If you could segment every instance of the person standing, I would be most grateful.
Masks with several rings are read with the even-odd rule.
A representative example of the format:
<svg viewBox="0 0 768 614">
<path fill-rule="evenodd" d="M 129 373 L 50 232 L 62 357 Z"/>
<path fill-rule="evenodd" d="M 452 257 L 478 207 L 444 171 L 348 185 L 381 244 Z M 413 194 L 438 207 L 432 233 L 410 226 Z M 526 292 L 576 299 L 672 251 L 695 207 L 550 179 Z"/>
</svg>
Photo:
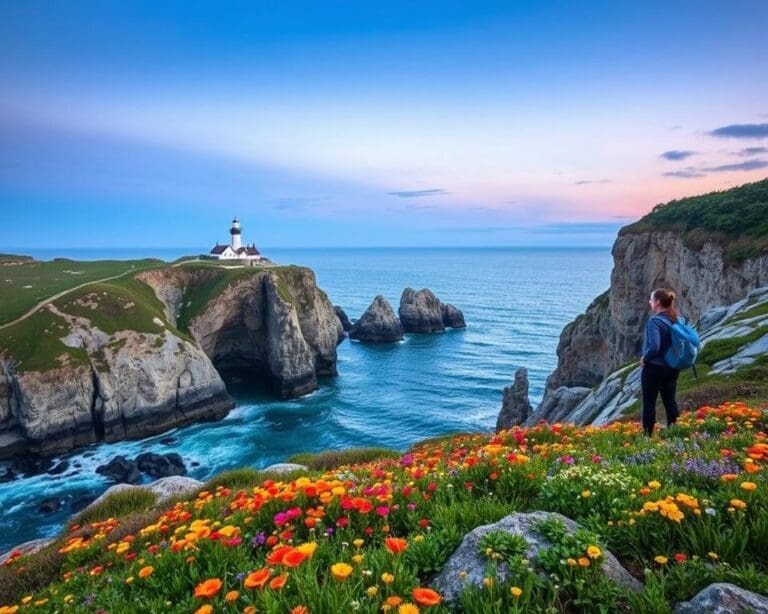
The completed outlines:
<svg viewBox="0 0 768 614">
<path fill-rule="evenodd" d="M 664 357 L 672 342 L 671 326 L 681 317 L 674 304 L 675 294 L 671 289 L 656 289 L 650 294 L 649 305 L 653 315 L 647 320 L 640 363 L 642 369 L 641 376 L 642 400 L 642 425 L 647 435 L 653 435 L 656 419 L 656 400 L 660 393 L 665 410 L 668 426 L 674 424 L 679 415 L 679 409 L 675 398 L 679 370 L 669 367 L 666 363 Z"/>
</svg>

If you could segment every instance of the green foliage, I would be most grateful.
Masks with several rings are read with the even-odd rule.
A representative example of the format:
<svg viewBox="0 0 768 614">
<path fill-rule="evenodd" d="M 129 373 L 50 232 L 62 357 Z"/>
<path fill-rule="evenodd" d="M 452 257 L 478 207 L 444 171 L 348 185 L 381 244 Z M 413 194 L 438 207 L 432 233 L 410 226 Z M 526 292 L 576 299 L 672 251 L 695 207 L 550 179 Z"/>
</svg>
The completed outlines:
<svg viewBox="0 0 768 614">
<path fill-rule="evenodd" d="M 768 179 L 723 191 L 685 198 L 658 205 L 647 215 L 637 222 L 622 229 L 619 234 L 636 233 L 650 231 L 673 231 L 681 233 L 686 244 L 695 249 L 707 241 L 715 241 L 724 244 L 724 256 L 728 262 L 737 263 L 765 252 L 768 247 Z"/>
<path fill-rule="evenodd" d="M 75 526 L 128 515 L 133 512 L 148 510 L 156 503 L 157 498 L 155 494 L 149 490 L 138 488 L 132 488 L 112 493 L 97 504 L 76 515 L 69 524 Z"/>
<path fill-rule="evenodd" d="M 290 457 L 287 462 L 305 465 L 312 470 L 328 470 L 347 465 L 353 465 L 383 459 L 390 459 L 399 458 L 400 453 L 386 448 L 354 448 L 343 450 L 330 450 L 318 453 L 299 453 Z"/>
</svg>

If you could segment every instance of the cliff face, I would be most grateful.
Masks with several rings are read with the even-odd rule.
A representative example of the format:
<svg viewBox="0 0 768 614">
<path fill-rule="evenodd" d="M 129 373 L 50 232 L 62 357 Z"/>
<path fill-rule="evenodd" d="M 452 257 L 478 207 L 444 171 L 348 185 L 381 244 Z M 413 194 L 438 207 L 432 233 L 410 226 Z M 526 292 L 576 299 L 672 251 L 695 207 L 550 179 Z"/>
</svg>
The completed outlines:
<svg viewBox="0 0 768 614">
<path fill-rule="evenodd" d="M 768 255 L 749 259 L 739 264 L 728 264 L 723 257 L 723 246 L 713 242 L 706 242 L 697 250 L 684 245 L 679 234 L 672 232 L 622 233 L 615 242 L 612 252 L 614 261 L 610 290 L 592 303 L 586 312 L 563 330 L 558 347 L 558 366 L 547 382 L 548 395 L 560 386 L 575 387 L 593 387 L 618 367 L 638 357 L 641 348 L 643 328 L 648 315 L 648 296 L 655 287 L 672 287 L 676 292 L 680 309 L 692 322 L 696 322 L 706 310 L 715 306 L 732 303 L 744 297 L 751 289 L 768 284 Z"/>
<path fill-rule="evenodd" d="M 166 312 L 175 324 L 184 318 L 188 330 L 219 371 L 238 371 L 249 377 L 266 381 L 281 398 L 293 398 L 316 390 L 318 376 L 336 375 L 336 347 L 343 338 L 343 329 L 327 296 L 318 288 L 311 270 L 298 267 L 278 267 L 256 271 L 247 271 L 240 277 L 232 281 L 197 311 L 190 310 L 191 297 L 208 294 L 208 290 L 222 282 L 217 277 L 222 271 L 178 268 L 142 273 L 139 277 L 153 288 L 166 305 Z"/>
<path fill-rule="evenodd" d="M 149 436 L 191 421 L 222 418 L 234 404 L 218 371 L 239 370 L 251 378 L 267 381 L 281 398 L 295 397 L 316 390 L 318 375 L 336 375 L 336 345 L 344 336 L 330 301 L 316 285 L 312 271 L 297 267 L 225 270 L 215 267 L 171 267 L 145 272 L 118 282 L 90 286 L 54 302 L 0 334 L 0 459 L 16 453 L 57 454 L 88 443 Z"/>
<path fill-rule="evenodd" d="M 7 354 L 0 360 L 0 458 L 19 452 L 29 452 L 47 455 L 59 453 L 93 442 L 145 437 L 191 421 L 222 418 L 233 405 L 223 382 L 203 352 L 194 344 L 160 327 L 157 333 L 123 331 L 107 334 L 96 327 L 86 318 L 73 316 L 50 305 L 49 310 L 62 320 L 69 332 L 65 338 L 65 345 L 85 353 L 86 361 L 75 361 L 61 354 L 54 368 L 34 370 L 19 369 L 14 356 Z"/>
</svg>

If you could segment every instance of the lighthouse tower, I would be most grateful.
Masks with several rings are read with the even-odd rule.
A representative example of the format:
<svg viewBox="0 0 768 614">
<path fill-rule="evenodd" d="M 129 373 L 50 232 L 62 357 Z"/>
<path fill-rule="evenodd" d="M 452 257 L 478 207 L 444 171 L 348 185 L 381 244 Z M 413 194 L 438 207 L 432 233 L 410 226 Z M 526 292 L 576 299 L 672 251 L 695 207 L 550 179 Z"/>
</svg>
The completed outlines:
<svg viewBox="0 0 768 614">
<path fill-rule="evenodd" d="M 239 222 L 237 218 L 235 217 L 232 222 L 230 230 L 231 238 L 231 247 L 233 251 L 238 252 L 241 248 L 241 227 Z"/>
</svg>

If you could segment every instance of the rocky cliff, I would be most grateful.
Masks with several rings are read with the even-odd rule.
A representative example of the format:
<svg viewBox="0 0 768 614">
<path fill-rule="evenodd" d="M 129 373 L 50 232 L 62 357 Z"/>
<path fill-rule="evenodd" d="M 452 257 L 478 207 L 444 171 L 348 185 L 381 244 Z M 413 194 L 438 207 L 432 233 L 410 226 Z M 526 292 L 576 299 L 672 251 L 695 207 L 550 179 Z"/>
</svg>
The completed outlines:
<svg viewBox="0 0 768 614">
<path fill-rule="evenodd" d="M 67 295 L 0 333 L 0 459 L 19 452 L 53 454 L 93 442 L 145 437 L 191 421 L 222 418 L 234 404 L 218 371 L 238 370 L 251 379 L 267 382 L 281 398 L 294 397 L 316 389 L 318 376 L 336 374 L 336 346 L 344 334 L 328 298 L 316 285 L 312 271 L 298 267 L 226 270 L 219 267 L 186 265 L 156 269 L 112 282 L 95 284 Z"/>
<path fill-rule="evenodd" d="M 671 202 L 657 207 L 638 222 L 622 229 L 612 248 L 613 266 L 610 289 L 593 301 L 586 311 L 562 330 L 557 350 L 558 366 L 547 380 L 544 398 L 534 417 L 549 419 L 568 414 L 590 389 L 598 385 L 611 373 L 639 356 L 644 325 L 648 315 L 648 295 L 656 287 L 670 287 L 676 291 L 679 309 L 694 323 L 711 307 L 731 304 L 743 298 L 751 290 L 768 284 L 768 249 L 765 244 L 768 233 L 768 180 L 722 192 Z M 572 389 L 566 393 L 563 387 Z"/>
</svg>

